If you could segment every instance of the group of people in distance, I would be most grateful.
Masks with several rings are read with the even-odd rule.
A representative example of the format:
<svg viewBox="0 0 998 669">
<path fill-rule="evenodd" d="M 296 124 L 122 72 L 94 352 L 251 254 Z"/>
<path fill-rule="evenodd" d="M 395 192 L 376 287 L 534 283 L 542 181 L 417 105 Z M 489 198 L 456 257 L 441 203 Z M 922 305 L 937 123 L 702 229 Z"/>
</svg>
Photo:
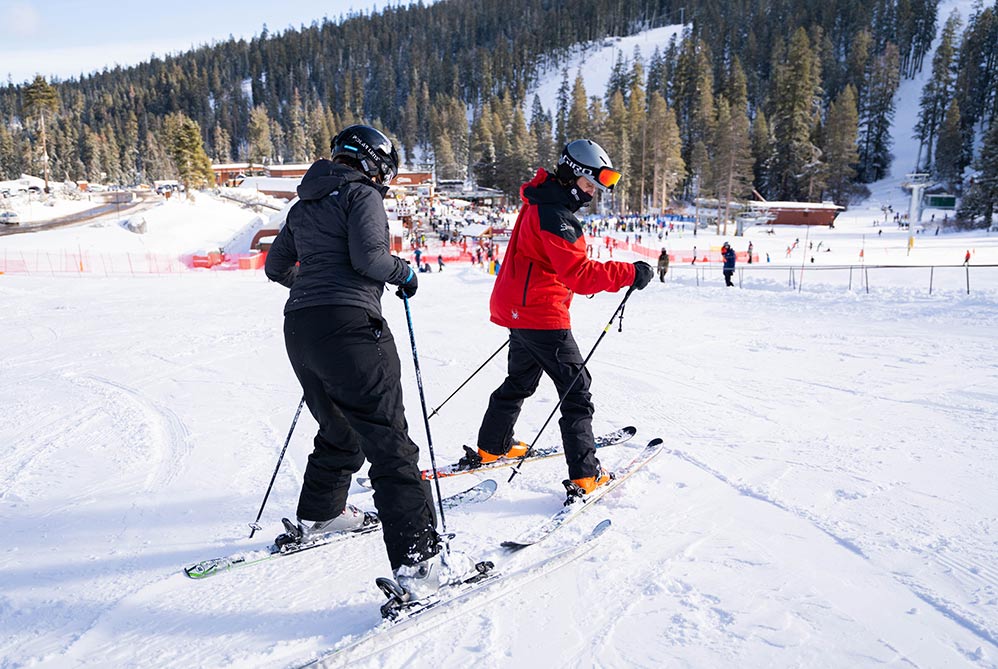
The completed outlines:
<svg viewBox="0 0 998 669">
<path fill-rule="evenodd" d="M 266 259 L 266 276 L 291 289 L 284 311 L 284 335 L 289 361 L 303 389 L 305 402 L 319 426 L 304 474 L 297 509 L 298 529 L 304 540 L 332 532 L 351 531 L 364 523 L 365 513 L 346 502 L 351 479 L 366 459 L 386 549 L 397 582 L 411 600 L 423 599 L 444 584 L 466 575 L 474 566 L 463 554 L 447 548 L 438 532 L 429 483 L 420 477 L 418 448 L 409 436 L 403 409 L 400 362 L 391 330 L 380 308 L 385 284 L 397 286 L 396 295 L 407 301 L 418 293 L 418 274 L 405 261 L 390 254 L 387 219 L 381 202 L 398 170 L 399 155 L 386 134 L 370 126 L 354 125 L 343 129 L 331 142 L 331 159 L 315 161 L 298 187 L 298 198 Z M 527 447 L 512 437 L 522 402 L 535 392 L 543 373 L 553 381 L 562 401 L 560 427 L 570 481 L 587 495 L 613 478 L 596 457 L 592 427 L 591 379 L 572 333 L 569 311 L 572 295 L 645 288 L 655 274 L 648 262 L 597 262 L 587 258 L 584 232 L 575 212 L 590 203 L 598 190 L 611 191 L 621 177 L 604 150 L 592 140 L 580 139 L 567 143 L 553 172 L 542 168 L 521 189 L 522 205 L 489 301 L 492 322 L 509 330 L 508 370 L 504 382 L 492 393 L 479 430 L 477 446 L 467 457 L 482 463 L 521 456 Z"/>
</svg>

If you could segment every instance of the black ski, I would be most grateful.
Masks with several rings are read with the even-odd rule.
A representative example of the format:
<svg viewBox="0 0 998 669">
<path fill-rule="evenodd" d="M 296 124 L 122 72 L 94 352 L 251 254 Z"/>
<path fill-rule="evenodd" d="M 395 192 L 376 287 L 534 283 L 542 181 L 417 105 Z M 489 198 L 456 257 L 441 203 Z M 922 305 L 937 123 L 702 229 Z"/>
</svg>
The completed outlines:
<svg viewBox="0 0 998 669">
<path fill-rule="evenodd" d="M 219 573 L 326 546 L 371 533 L 381 528 L 376 514 L 368 513 L 362 526 L 355 530 L 330 534 L 307 543 L 284 543 L 283 537 L 287 537 L 294 528 L 294 524 L 287 521 L 285 527 L 290 531 L 281 535 L 275 543 L 266 548 L 241 552 L 228 556 L 203 560 L 184 568 L 184 574 L 193 579 L 203 579 Z M 464 505 L 482 502 L 490 498 L 498 487 L 494 480 L 488 479 L 466 490 L 446 498 L 442 501 L 446 510 Z"/>
</svg>

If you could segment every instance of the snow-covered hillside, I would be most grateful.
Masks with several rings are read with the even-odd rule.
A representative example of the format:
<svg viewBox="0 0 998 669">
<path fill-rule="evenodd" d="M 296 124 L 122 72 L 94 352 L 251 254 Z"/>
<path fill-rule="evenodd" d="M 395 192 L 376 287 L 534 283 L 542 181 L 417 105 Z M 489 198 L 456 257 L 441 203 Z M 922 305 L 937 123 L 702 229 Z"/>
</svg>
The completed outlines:
<svg viewBox="0 0 998 669">
<path fill-rule="evenodd" d="M 865 203 L 860 203 L 852 208 L 876 211 L 889 204 L 899 211 L 907 211 L 908 193 L 900 188 L 907 175 L 915 171 L 918 153 L 918 142 L 914 137 L 914 129 L 919 113 L 919 103 L 923 87 L 931 73 L 931 64 L 939 33 L 947 18 L 955 11 L 962 18 L 964 28 L 973 9 L 974 0 L 941 0 L 938 7 L 937 22 L 937 38 L 924 60 L 922 72 L 912 79 L 902 80 L 897 95 L 896 112 L 891 131 L 893 160 L 890 173 L 885 179 L 869 185 L 871 195 Z M 620 55 L 629 63 L 633 62 L 634 48 L 638 47 L 645 66 L 656 48 L 664 52 L 673 36 L 681 39 L 684 25 L 673 25 L 654 29 L 623 38 L 614 38 L 583 46 L 557 68 L 543 73 L 534 91 L 539 95 L 545 109 L 553 113 L 557 106 L 557 92 L 562 80 L 562 69 L 568 69 L 569 87 L 573 85 L 577 73 L 582 73 L 587 95 L 603 96 L 613 67 Z M 528 110 L 532 97 L 527 100 Z"/>
<path fill-rule="evenodd" d="M 612 329 L 591 361 L 597 430 L 635 423 L 641 441 L 658 434 L 666 439 L 667 452 L 568 532 L 581 533 L 604 516 L 615 526 L 588 557 L 505 598 L 467 612 L 399 647 L 384 649 L 363 666 L 773 666 L 853 666 L 992 667 L 998 660 L 998 590 L 994 426 L 998 402 L 997 288 L 927 298 L 922 289 L 795 292 L 760 279 L 743 290 L 725 290 L 719 278 L 698 288 L 688 273 L 632 296 L 621 334 Z M 265 543 L 293 510 L 315 423 L 301 419 L 263 518 L 265 531 L 249 542 L 246 523 L 254 518 L 301 392 L 283 353 L 280 316 L 285 290 L 252 273 L 207 273 L 136 280 L 1 276 L 0 360 L 7 398 L 0 406 L 0 528 L 0 667 L 290 667 L 379 623 L 375 577 L 389 573 L 380 539 L 373 537 L 198 582 L 182 576 L 183 564 Z M 424 277 L 412 310 L 428 404 L 435 407 L 502 342 L 505 334 L 486 319 L 491 277 L 465 266 Z M 554 461 L 529 466 L 488 503 L 447 514 L 457 548 L 500 561 L 497 545 L 561 505 L 564 464 Z M 504 372 L 495 360 L 431 421 L 438 461 L 454 460 L 474 437 L 489 394 Z M 405 395 L 412 435 L 425 447 L 402 306 L 389 294 L 383 304 L 403 356 Z M 574 327 L 584 351 L 592 345 L 621 296 L 602 295 L 574 306 Z M 518 435 L 531 440 L 556 399 L 546 381 L 520 419 Z M 633 446 L 619 446 L 602 455 L 610 468 L 626 459 Z M 355 487 L 353 501 L 371 509 L 370 494 Z M 453 478 L 442 483 L 445 495 L 469 483 Z"/>
</svg>

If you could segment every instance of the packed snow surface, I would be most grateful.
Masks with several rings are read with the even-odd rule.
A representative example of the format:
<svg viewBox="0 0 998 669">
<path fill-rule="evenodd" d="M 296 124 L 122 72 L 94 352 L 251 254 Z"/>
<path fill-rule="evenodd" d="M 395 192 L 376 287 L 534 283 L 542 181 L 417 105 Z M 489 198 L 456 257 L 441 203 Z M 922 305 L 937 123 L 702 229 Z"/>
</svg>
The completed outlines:
<svg viewBox="0 0 998 669">
<path fill-rule="evenodd" d="M 998 398 L 998 282 L 988 268 L 972 268 L 976 284 L 968 297 L 959 280 L 951 290 L 872 279 L 871 292 L 804 279 L 803 290 L 789 288 L 784 275 L 746 272 L 741 289 L 725 289 L 716 268 L 700 275 L 679 266 L 627 302 L 622 333 L 612 327 L 590 361 L 597 432 L 634 423 L 639 437 L 600 454 L 611 469 L 654 435 L 665 438 L 667 451 L 548 545 L 517 555 L 522 564 L 559 548 L 606 516 L 615 524 L 591 554 L 524 588 L 468 611 L 399 646 L 380 649 L 364 666 L 853 666 L 992 667 L 998 660 L 997 456 L 993 447 Z M 139 278 L 0 277 L 2 370 L 7 399 L 0 405 L 0 667 L 283 667 L 302 662 L 379 624 L 380 595 L 372 581 L 390 570 L 377 535 L 199 581 L 183 576 L 185 564 L 267 544 L 280 530 L 280 517 L 292 515 L 315 424 L 304 414 L 294 433 L 255 539 L 247 538 L 301 394 L 282 347 L 281 314 L 286 290 L 255 272 L 201 272 Z M 474 267 L 455 264 L 422 278 L 411 309 L 428 407 L 435 408 L 505 340 L 505 332 L 487 321 L 491 276 Z M 560 507 L 565 465 L 556 459 L 527 466 L 512 485 L 503 473 L 494 499 L 447 514 L 457 549 L 502 563 L 498 545 Z M 474 438 L 489 394 L 505 375 L 500 354 L 430 421 L 438 463 L 454 461 Z M 430 466 L 404 310 L 388 292 L 382 304 L 399 348 L 410 431 Z M 576 297 L 572 325 L 584 353 L 592 347 L 623 295 Z M 557 399 L 546 380 L 520 417 L 517 436 L 532 441 Z M 444 495 L 465 488 L 475 476 L 441 481 Z M 373 509 L 370 493 L 355 485 L 352 502 Z M 779 230 L 772 244 L 781 248 L 798 231 Z M 558 441 L 554 423 L 537 443 Z M 992 239 L 960 238 L 982 248 Z"/>
</svg>

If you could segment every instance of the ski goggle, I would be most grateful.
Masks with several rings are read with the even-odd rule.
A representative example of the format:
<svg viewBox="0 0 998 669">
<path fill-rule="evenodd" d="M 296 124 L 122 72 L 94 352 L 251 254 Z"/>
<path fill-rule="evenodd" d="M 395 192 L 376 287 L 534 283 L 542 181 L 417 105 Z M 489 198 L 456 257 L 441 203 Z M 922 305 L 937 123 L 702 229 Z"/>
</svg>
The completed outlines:
<svg viewBox="0 0 998 669">
<path fill-rule="evenodd" d="M 611 190 L 621 178 L 621 173 L 613 169 L 602 167 L 596 174 L 596 182 L 604 187 Z"/>
<path fill-rule="evenodd" d="M 609 168 L 600 168 L 594 174 L 589 170 L 579 175 L 590 181 L 600 189 L 604 191 L 611 191 L 621 177 L 621 173 Z"/>
</svg>

